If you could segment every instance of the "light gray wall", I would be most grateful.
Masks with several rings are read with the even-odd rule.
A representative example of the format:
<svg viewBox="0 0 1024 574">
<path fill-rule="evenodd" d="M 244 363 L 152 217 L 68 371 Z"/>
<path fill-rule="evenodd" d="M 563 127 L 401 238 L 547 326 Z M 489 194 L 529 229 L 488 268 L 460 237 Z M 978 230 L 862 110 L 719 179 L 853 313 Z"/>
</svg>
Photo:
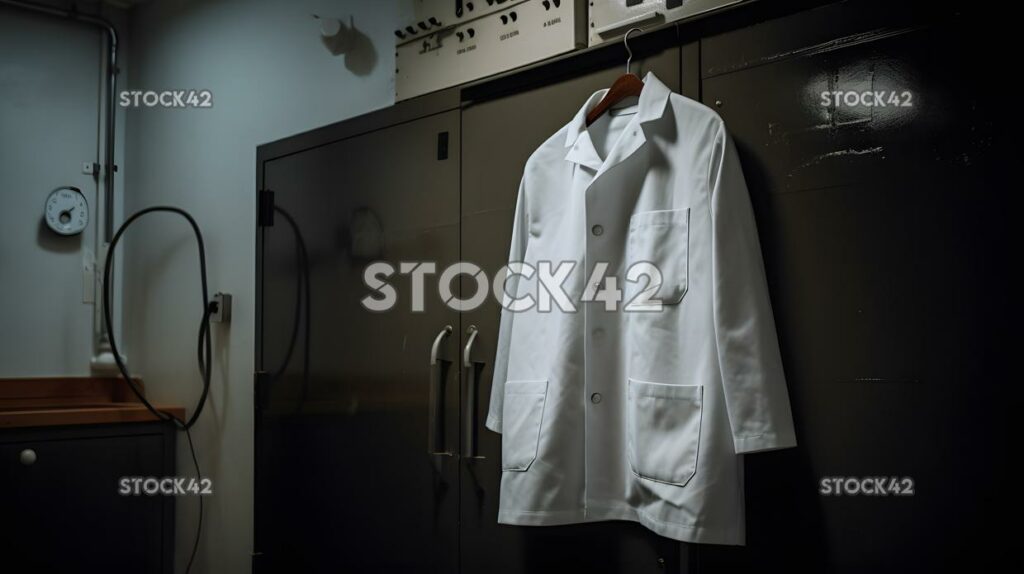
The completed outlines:
<svg viewBox="0 0 1024 574">
<path fill-rule="evenodd" d="M 93 351 L 94 305 L 85 297 L 89 280 L 83 269 L 97 251 L 96 234 L 103 180 L 82 173 L 82 163 L 102 161 L 100 127 L 104 77 L 102 63 L 106 59 L 105 34 L 98 28 L 0 5 L 0 199 L 0 366 L 0 377 L 73 376 L 90 374 L 90 361 Z M 61 238 L 45 227 L 42 219 L 44 200 L 53 189 L 67 184 L 81 188 L 89 202 L 91 219 L 83 235 Z M 124 14 L 107 6 L 102 13 L 119 27 Z M 118 128 L 123 142 L 124 117 L 118 117 Z M 123 158 L 123 146 L 118 146 L 117 158 Z M 120 192 L 122 176 L 115 178 Z M 64 7 L 59 1 L 49 4 Z"/>
<path fill-rule="evenodd" d="M 195 572 L 249 573 L 252 544 L 253 453 L 253 404 L 252 389 L 254 330 L 255 146 L 393 103 L 394 35 L 399 18 L 398 2 L 241 0 L 197 1 L 159 0 L 134 6 L 131 13 L 132 89 L 210 89 L 213 94 L 213 109 L 133 109 L 128 112 L 126 214 L 156 204 L 177 205 L 194 214 L 206 238 L 211 291 L 227 291 L 236 297 L 232 324 L 214 328 L 215 372 L 207 408 L 193 433 L 203 474 L 212 478 L 215 495 L 207 499 L 202 542 Z M 148 392 L 157 402 L 193 405 L 201 391 L 194 350 L 200 312 L 195 244 L 184 221 L 159 213 L 132 229 L 126 244 L 124 326 L 131 370 L 144 378 Z M 331 55 L 320 42 L 319 26 L 310 13 L 354 19 L 355 27 L 367 36 L 359 59 Z M 176 538 L 177 570 L 183 568 L 193 541 L 197 510 L 194 498 L 179 499 Z M 179 440 L 179 474 L 193 474 L 184 436 Z"/>
</svg>

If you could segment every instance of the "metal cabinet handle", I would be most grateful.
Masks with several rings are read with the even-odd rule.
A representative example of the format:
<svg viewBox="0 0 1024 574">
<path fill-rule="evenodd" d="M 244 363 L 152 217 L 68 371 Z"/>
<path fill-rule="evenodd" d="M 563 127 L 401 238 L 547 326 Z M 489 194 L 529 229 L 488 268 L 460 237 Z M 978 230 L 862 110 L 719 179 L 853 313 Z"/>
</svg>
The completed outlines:
<svg viewBox="0 0 1024 574">
<path fill-rule="evenodd" d="M 484 366 L 483 362 L 472 362 L 471 357 L 471 352 L 479 332 L 475 325 L 471 325 L 467 330 L 468 338 L 463 353 L 463 369 L 466 375 L 466 425 L 465 430 L 466 440 L 464 458 L 485 458 L 477 455 L 478 435 L 478 419 L 477 404 L 479 377 Z"/>
<path fill-rule="evenodd" d="M 438 357 L 440 346 L 443 342 L 453 331 L 453 327 L 450 325 L 446 325 L 442 331 L 438 333 L 433 342 L 431 350 L 430 363 L 432 365 L 436 365 L 438 361 Z"/>
<path fill-rule="evenodd" d="M 438 456 L 449 456 L 453 454 L 445 450 L 445 419 L 444 415 L 445 395 L 445 383 L 451 362 L 443 359 L 439 358 L 440 347 L 444 341 L 453 331 L 452 325 L 446 325 L 435 338 L 431 347 L 430 362 L 430 371 L 429 404 L 430 402 L 428 441 L 428 454 Z"/>
<path fill-rule="evenodd" d="M 463 366 L 468 368 L 471 364 L 470 356 L 472 348 L 479 331 L 475 325 L 472 325 L 467 329 L 468 339 L 464 349 L 463 358 Z"/>
</svg>

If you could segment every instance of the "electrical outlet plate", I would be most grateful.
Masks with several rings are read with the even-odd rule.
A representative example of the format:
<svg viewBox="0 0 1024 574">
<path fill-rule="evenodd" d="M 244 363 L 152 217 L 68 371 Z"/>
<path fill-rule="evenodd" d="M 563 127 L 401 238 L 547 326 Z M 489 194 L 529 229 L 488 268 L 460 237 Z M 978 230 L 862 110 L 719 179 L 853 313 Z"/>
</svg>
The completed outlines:
<svg viewBox="0 0 1024 574">
<path fill-rule="evenodd" d="M 217 292 L 219 293 L 214 294 L 211 302 L 216 304 L 216 310 L 210 316 L 210 321 L 218 323 L 229 323 L 231 318 L 231 310 L 232 296 L 229 294 Z"/>
</svg>

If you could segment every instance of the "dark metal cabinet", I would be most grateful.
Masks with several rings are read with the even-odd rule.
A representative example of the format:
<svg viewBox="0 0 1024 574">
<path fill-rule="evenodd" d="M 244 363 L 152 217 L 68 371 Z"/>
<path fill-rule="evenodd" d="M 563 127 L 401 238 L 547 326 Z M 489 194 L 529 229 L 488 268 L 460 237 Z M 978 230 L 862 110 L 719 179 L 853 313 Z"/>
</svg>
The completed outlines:
<svg viewBox="0 0 1024 574">
<path fill-rule="evenodd" d="M 906 572 L 974 570 L 1003 553 L 985 524 L 996 523 L 1001 512 L 995 499 L 1006 440 L 1001 393 L 1009 367 L 1004 354 L 989 352 L 1005 344 L 999 317 L 1010 301 L 1003 265 L 1012 258 L 1009 239 L 1008 168 L 998 136 L 1002 112 L 987 103 L 981 61 L 992 56 L 984 42 L 957 42 L 982 30 L 969 16 L 927 13 L 880 2 L 850 2 L 825 7 L 715 35 L 701 41 L 703 102 L 721 113 L 738 147 L 755 209 L 801 447 L 772 455 L 747 457 L 747 548 L 699 547 L 703 572 L 756 571 L 766 566 L 816 572 Z M 820 480 L 829 477 L 913 479 L 913 496 L 820 494 Z M 883 101 L 824 98 L 822 92 L 882 93 Z"/>
<path fill-rule="evenodd" d="M 632 523 L 615 522 L 559 527 L 510 527 L 496 524 L 501 437 L 484 429 L 499 307 L 492 301 L 481 310 L 459 313 L 444 305 L 438 293 L 438 273 L 459 259 L 479 264 L 490 276 L 506 262 L 516 190 L 526 157 L 573 115 L 588 94 L 609 84 L 621 71 L 618 63 L 612 68 L 471 106 L 443 95 L 414 100 L 384 111 L 261 147 L 258 174 L 262 191 L 258 238 L 256 571 L 328 572 L 343 567 L 362 572 L 544 572 L 548 571 L 639 572 L 680 571 L 680 545 Z M 397 273 L 389 279 L 398 294 L 397 306 L 388 312 L 369 311 L 359 301 L 369 293 L 363 271 L 372 262 L 400 263 L 434 261 L 437 272 L 427 277 L 424 310 L 411 310 L 412 281 Z M 679 49 L 671 47 L 636 64 L 679 89 Z M 462 364 L 469 326 L 479 329 L 468 368 Z M 470 457 L 465 447 L 470 432 L 479 437 L 478 457 Z M 452 332 L 439 340 L 437 365 L 430 362 L 432 344 L 448 325 Z M 476 409 L 476 425 L 469 427 L 469 408 Z M 429 450 L 434 429 L 444 434 Z M 472 288 L 453 281 L 455 294 Z M 472 383 L 479 392 L 474 399 L 466 392 Z"/>
<path fill-rule="evenodd" d="M 397 272 L 390 280 L 398 296 L 395 308 L 384 313 L 365 308 L 360 301 L 371 292 L 364 282 L 364 270 L 371 262 L 388 262 L 398 270 L 403 262 L 435 262 L 439 270 L 459 259 L 459 113 L 452 110 L 418 115 L 414 122 L 386 115 L 371 130 L 336 133 L 297 152 L 276 155 L 261 165 L 263 187 L 274 192 L 260 231 L 260 389 L 257 449 L 257 570 L 262 571 L 336 572 L 343 567 L 355 572 L 453 572 L 457 570 L 459 491 L 458 487 L 459 389 L 456 355 L 458 314 L 439 303 L 434 275 L 428 283 L 423 311 L 412 310 L 411 283 Z M 448 327 L 451 335 L 440 341 L 436 366 L 430 360 L 433 340 Z M 437 444 L 431 445 L 428 429 L 437 422 Z M 435 410 L 431 390 L 432 375 L 440 401 Z"/>
<path fill-rule="evenodd" d="M 498 526 L 500 436 L 484 429 L 498 326 L 498 303 L 458 314 L 440 303 L 431 275 L 424 312 L 409 310 L 410 281 L 397 275 L 398 310 L 374 314 L 361 307 L 364 267 L 371 261 L 472 261 L 492 276 L 507 257 L 518 182 L 529 153 L 570 119 L 591 92 L 607 86 L 622 70 L 625 51 L 612 44 L 483 82 L 448 90 L 259 148 L 257 176 L 262 193 L 257 248 L 256 571 L 320 571 L 403 572 L 879 572 L 938 571 L 995 561 L 1001 552 L 986 550 L 1011 532 L 991 534 L 1006 459 L 1009 418 L 1005 413 L 1011 321 L 999 321 L 1012 307 L 1004 269 L 1010 264 L 1009 147 L 997 137 L 1001 111 L 984 100 L 985 73 L 975 63 L 996 52 L 989 41 L 970 45 L 949 40 L 983 28 L 971 14 L 928 12 L 868 0 L 836 3 L 751 3 L 729 15 L 662 29 L 636 39 L 640 71 L 653 70 L 666 84 L 720 112 L 737 145 L 756 214 L 800 447 L 745 457 L 747 547 L 686 545 L 654 535 L 635 523 L 614 522 L 552 527 Z M 819 493 L 820 479 L 831 476 L 913 478 L 914 496 L 827 497 Z M 822 105 L 822 91 L 911 91 L 913 108 Z M 447 324 L 453 333 L 440 342 L 438 365 L 430 365 L 431 344 Z M 445 431 L 439 455 L 427 451 L 434 428 Z M 462 364 L 471 326 L 477 330 L 467 364 Z M 470 436 L 478 439 L 475 458 L 465 448 Z M 466 280 L 455 292 L 476 289 Z"/>
<path fill-rule="evenodd" d="M 15 429 L 0 431 L 0 490 L 3 494 L 3 509 L 0 524 L 0 549 L 4 570 L 10 572 L 58 572 L 171 573 L 173 563 L 175 498 L 168 496 L 125 496 L 118 492 L 121 477 L 169 477 L 175 475 L 175 429 L 162 423 L 144 423 Z"/>
</svg>

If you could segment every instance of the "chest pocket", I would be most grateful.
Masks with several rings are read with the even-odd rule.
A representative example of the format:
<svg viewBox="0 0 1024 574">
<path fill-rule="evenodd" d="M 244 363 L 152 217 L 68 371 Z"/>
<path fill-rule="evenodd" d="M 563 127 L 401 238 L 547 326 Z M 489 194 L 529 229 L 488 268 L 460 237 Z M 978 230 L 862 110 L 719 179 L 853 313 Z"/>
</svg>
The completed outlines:
<svg viewBox="0 0 1024 574">
<path fill-rule="evenodd" d="M 625 300 L 629 308 L 642 309 L 659 301 L 664 305 L 674 305 L 681 302 L 688 288 L 688 239 L 689 207 L 680 209 L 643 212 L 634 214 L 630 220 L 626 258 L 626 279 L 624 289 Z"/>
</svg>

